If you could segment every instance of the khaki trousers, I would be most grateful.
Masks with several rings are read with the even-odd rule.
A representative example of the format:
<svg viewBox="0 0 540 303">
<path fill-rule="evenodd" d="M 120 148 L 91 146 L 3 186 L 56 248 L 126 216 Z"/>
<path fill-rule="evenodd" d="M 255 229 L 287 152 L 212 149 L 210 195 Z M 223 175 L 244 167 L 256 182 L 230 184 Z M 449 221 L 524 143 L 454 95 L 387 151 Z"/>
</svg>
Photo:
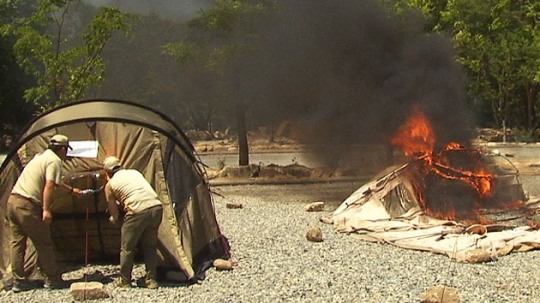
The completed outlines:
<svg viewBox="0 0 540 303">
<path fill-rule="evenodd" d="M 142 249 L 146 271 L 146 280 L 156 280 L 157 274 L 157 245 L 158 229 L 162 220 L 163 206 L 155 206 L 136 214 L 126 215 L 121 230 L 120 274 L 121 278 L 126 282 L 130 282 L 132 277 L 132 272 L 137 246 L 139 243 Z"/>
<path fill-rule="evenodd" d="M 7 215 L 11 231 L 11 242 L 10 253 L 12 273 L 15 280 L 22 280 L 26 279 L 24 266 L 25 262 L 25 253 L 27 246 L 27 240 L 30 239 L 36 250 L 40 267 L 48 280 L 55 281 L 61 279 L 61 274 L 58 269 L 56 262 L 50 228 L 49 224 L 42 220 L 42 209 L 40 205 L 26 198 L 13 194 L 8 198 L 7 205 Z"/>
</svg>

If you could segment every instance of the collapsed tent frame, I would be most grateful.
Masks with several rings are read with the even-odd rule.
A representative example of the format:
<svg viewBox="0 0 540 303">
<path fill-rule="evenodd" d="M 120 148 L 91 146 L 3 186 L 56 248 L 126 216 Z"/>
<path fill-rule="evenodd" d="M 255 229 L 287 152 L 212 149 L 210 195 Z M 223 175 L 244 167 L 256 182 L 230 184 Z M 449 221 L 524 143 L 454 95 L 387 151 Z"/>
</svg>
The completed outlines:
<svg viewBox="0 0 540 303">
<path fill-rule="evenodd" d="M 347 198 L 327 217 L 320 218 L 322 222 L 333 224 L 338 231 L 351 234 L 356 238 L 370 242 L 385 243 L 404 248 L 428 251 L 446 255 L 458 261 L 475 263 L 493 261 L 512 252 L 521 252 L 540 248 L 540 224 L 531 224 L 531 221 L 540 222 L 540 198 L 527 195 L 522 188 L 518 170 L 509 159 L 501 155 L 489 152 L 481 154 L 487 157 L 486 161 L 497 174 L 494 178 L 495 184 L 501 186 L 488 202 L 494 202 L 493 208 L 486 208 L 486 214 L 495 216 L 491 223 L 474 222 L 441 218 L 428 214 L 419 202 L 415 190 L 414 179 L 417 175 L 417 160 L 398 166 L 393 166 L 360 187 Z M 500 219 L 501 212 L 495 213 L 501 206 L 497 202 L 515 202 L 519 209 L 504 210 L 512 215 Z M 505 160 L 498 163 L 499 158 Z M 505 201 L 509 198 L 515 201 Z"/>
</svg>

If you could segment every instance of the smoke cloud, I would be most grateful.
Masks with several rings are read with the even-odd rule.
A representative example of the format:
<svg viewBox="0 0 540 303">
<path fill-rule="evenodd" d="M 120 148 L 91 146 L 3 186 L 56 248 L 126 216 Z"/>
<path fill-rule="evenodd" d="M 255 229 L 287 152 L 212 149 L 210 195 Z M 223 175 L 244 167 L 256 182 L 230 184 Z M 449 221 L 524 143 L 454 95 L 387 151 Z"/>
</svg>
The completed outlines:
<svg viewBox="0 0 540 303">
<path fill-rule="evenodd" d="M 305 138 L 306 142 L 319 145 L 320 157 L 328 159 L 336 158 L 336 154 L 346 152 L 347 146 L 357 143 L 366 144 L 389 144 L 391 137 L 411 114 L 415 106 L 419 107 L 432 123 L 439 145 L 454 141 L 467 145 L 471 137 L 470 128 L 470 115 L 465 102 L 463 85 L 464 75 L 454 61 L 451 44 L 444 37 L 423 32 L 424 20 L 420 14 L 411 14 L 398 18 L 381 7 L 378 1 L 364 1 L 290 0 L 281 2 L 282 8 L 277 14 L 260 18 L 249 25 L 255 28 L 260 38 L 258 52 L 239 58 L 229 77 L 238 79 L 246 100 L 258 100 L 269 115 L 306 123 L 312 131 Z"/>
<path fill-rule="evenodd" d="M 130 97 L 134 94 L 139 98 L 149 92 L 156 94 L 152 104 L 169 113 L 178 113 L 175 103 L 198 104 L 212 100 L 222 108 L 237 109 L 230 101 L 239 99 L 248 110 L 250 125 L 261 125 L 288 120 L 307 126 L 301 140 L 316 145 L 317 158 L 328 165 L 337 165 L 342 155 L 350 153 L 354 144 L 390 146 L 391 138 L 418 106 L 432 124 L 439 146 L 455 141 L 467 145 L 471 138 L 472 116 L 467 107 L 464 92 L 464 73 L 455 62 L 451 43 L 443 36 L 424 32 L 425 20 L 421 14 L 412 12 L 399 17 L 383 8 L 380 0 L 287 0 L 278 2 L 280 6 L 275 12 L 253 16 L 238 23 L 229 38 L 239 46 L 250 45 L 236 54 L 222 77 L 213 78 L 167 62 L 163 56 L 154 59 L 145 49 L 153 46 L 158 54 L 161 45 L 179 40 L 172 31 L 149 32 L 119 58 L 111 61 L 109 77 L 102 90 L 110 96 Z M 162 18 L 184 18 L 193 16 L 212 1 L 180 1 L 86 0 L 97 5 L 116 5 L 135 13 L 152 13 Z M 153 83 L 162 83 L 153 87 L 145 87 Z M 231 100 L 220 100 L 226 94 Z M 119 93 L 120 87 L 127 88 Z M 231 116 L 230 125 L 235 123 Z"/>
</svg>

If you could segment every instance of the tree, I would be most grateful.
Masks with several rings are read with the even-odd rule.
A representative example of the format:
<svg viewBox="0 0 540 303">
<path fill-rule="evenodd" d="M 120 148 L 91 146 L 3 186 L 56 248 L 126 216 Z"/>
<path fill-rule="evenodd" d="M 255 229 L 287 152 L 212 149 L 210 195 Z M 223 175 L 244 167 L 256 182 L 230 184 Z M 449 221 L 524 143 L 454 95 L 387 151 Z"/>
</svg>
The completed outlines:
<svg viewBox="0 0 540 303">
<path fill-rule="evenodd" d="M 538 127 L 537 115 L 538 91 L 540 82 L 536 79 L 539 71 L 540 51 L 538 28 L 540 5 L 532 1 L 468 1 L 459 0 L 451 2 L 445 17 L 447 22 L 454 24 L 453 35 L 459 50 L 459 61 L 468 69 L 474 80 L 471 84 L 470 88 L 472 92 L 491 104 L 492 111 L 495 122 L 504 129 L 508 126 L 521 126 L 532 132 Z"/>
<path fill-rule="evenodd" d="M 23 70 L 18 65 L 13 50 L 13 45 L 15 41 L 9 37 L 2 37 L 0 40 L 0 52 L 3 56 L 0 56 L 0 110 L 0 151 L 2 151 L 10 145 L 13 138 L 18 134 L 21 127 L 24 126 L 24 121 L 28 121 L 36 109 L 31 104 L 24 102 L 23 98 L 24 88 L 32 85 L 32 79 L 25 75 Z M 15 2 L 6 2 L 0 5 L 0 24 L 4 24 L 8 22 L 16 10 L 15 6 Z"/>
<path fill-rule="evenodd" d="M 448 4 L 449 0 L 383 0 L 385 4 L 393 8 L 397 13 L 402 14 L 410 11 L 411 7 L 412 8 L 418 9 L 426 18 L 425 30 L 429 32 L 441 30 L 443 15 Z"/>
<path fill-rule="evenodd" d="M 203 11 L 199 17 L 193 20 L 189 24 L 193 31 L 185 40 L 177 43 L 171 43 L 164 46 L 164 52 L 173 56 L 180 62 L 189 63 L 194 63 L 220 79 L 221 86 L 217 89 L 223 93 L 213 96 L 223 100 L 235 115 L 239 154 L 239 165 L 249 165 L 249 150 L 247 137 L 246 116 L 250 103 L 249 96 L 245 95 L 246 86 L 249 81 L 246 77 L 246 73 L 241 70 L 244 65 L 237 61 L 243 55 L 253 50 L 257 36 L 243 21 L 272 7 L 273 1 L 227 0 L 217 0 L 215 7 Z"/>
<path fill-rule="evenodd" d="M 101 54 L 113 32 L 118 31 L 127 32 L 129 28 L 126 21 L 130 16 L 115 8 L 103 7 L 98 10 L 96 15 L 86 23 L 86 32 L 79 34 L 80 22 L 86 16 L 81 13 L 90 9 L 76 0 L 38 0 L 35 7 L 23 6 L 22 1 L 16 2 L 18 13 L 13 16 L 11 22 L 3 24 L 0 28 L 0 34 L 4 37 L 13 37 L 16 41 L 13 48 L 18 64 L 28 73 L 36 79 L 37 85 L 26 89 L 24 95 L 25 100 L 38 106 L 40 111 L 44 111 L 54 107 L 82 97 L 92 85 L 100 84 L 104 77 L 104 65 Z M 30 8 L 29 15 L 24 13 Z"/>
<path fill-rule="evenodd" d="M 130 20 L 130 32 L 128 36 L 115 34 L 102 54 L 106 68 L 107 79 L 97 89 L 92 89 L 90 93 L 111 98 L 134 100 L 167 113 L 182 127 L 195 128 L 194 123 L 185 109 L 189 109 L 199 101 L 198 94 L 199 90 L 193 88 L 199 81 L 204 84 L 197 72 L 189 68 L 184 68 L 171 56 L 163 54 L 161 48 L 163 44 L 173 41 L 178 41 L 183 37 L 186 25 L 182 23 L 164 19 L 152 14 L 147 16 L 137 16 Z M 200 100 L 202 104 L 206 100 L 201 95 Z M 204 88 L 199 92 L 206 92 Z"/>
<path fill-rule="evenodd" d="M 352 146 L 351 142 L 372 145 L 389 142 L 388 138 L 409 113 L 412 103 L 422 103 L 430 116 L 439 121 L 437 129 L 442 141 L 468 138 L 468 123 L 462 123 L 463 111 L 461 92 L 461 74 L 457 75 L 457 67 L 450 54 L 447 41 L 436 35 L 425 35 L 420 18 L 398 19 L 380 6 L 379 1 L 288 0 L 258 4 L 246 1 L 223 1 L 227 4 L 239 4 L 221 10 L 207 12 L 195 23 L 205 36 L 198 35 L 197 43 L 186 41 L 174 47 L 177 58 L 202 62 L 215 69 L 224 88 L 222 91 L 232 108 L 236 110 L 238 131 L 247 120 L 239 114 L 265 113 L 267 117 L 295 119 L 302 127 L 303 141 L 315 150 L 318 158 L 330 167 L 338 168 L 341 155 L 345 155 Z M 242 136 L 238 137 L 242 154 Z M 456 115 L 448 116 L 449 109 Z"/>
<path fill-rule="evenodd" d="M 518 127 L 528 130 L 532 135 L 539 126 L 540 100 L 540 27 L 540 2 L 528 0 L 515 1 L 483 0 L 399 0 L 396 7 L 417 7 L 432 21 L 430 30 L 448 32 L 454 40 L 458 54 L 457 59 L 467 70 L 470 78 L 469 93 L 476 100 L 475 107 L 479 112 L 491 113 L 491 122 L 504 129 L 508 126 Z"/>
</svg>

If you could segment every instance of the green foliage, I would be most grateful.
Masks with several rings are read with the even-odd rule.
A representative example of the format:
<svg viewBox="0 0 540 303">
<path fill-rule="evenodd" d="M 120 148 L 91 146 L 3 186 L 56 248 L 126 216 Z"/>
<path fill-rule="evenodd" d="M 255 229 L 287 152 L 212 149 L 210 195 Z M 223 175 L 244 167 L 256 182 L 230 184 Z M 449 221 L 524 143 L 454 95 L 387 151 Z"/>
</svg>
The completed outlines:
<svg viewBox="0 0 540 303">
<path fill-rule="evenodd" d="M 69 0 L 39 0 L 36 9 L 28 16 L 17 15 L 10 23 L 3 24 L 0 29 L 3 37 L 15 37 L 14 50 L 18 63 L 37 80 L 37 85 L 26 90 L 24 96 L 26 100 L 38 106 L 41 112 L 57 106 L 82 97 L 88 88 L 103 81 L 104 73 L 104 65 L 101 54 L 113 32 L 117 31 L 128 32 L 127 21 L 130 16 L 115 8 L 102 7 L 87 25 L 85 31 L 82 36 L 78 36 L 76 27 L 79 16 L 76 15 L 75 6 L 79 1 Z"/>
<path fill-rule="evenodd" d="M 516 141 L 518 142 L 531 143 L 538 142 L 538 135 L 536 132 L 529 130 L 519 130 L 517 131 L 516 132 Z"/>
<path fill-rule="evenodd" d="M 399 14 L 402 14 L 409 11 L 412 7 L 413 8 L 417 9 L 423 13 L 427 20 L 426 25 L 426 29 L 429 31 L 438 31 L 443 29 L 445 25 L 443 21 L 444 10 L 450 0 L 395 0 L 393 1 L 389 0 L 385 0 L 385 2 L 391 2 L 390 5 L 393 5 L 394 10 Z M 389 5 L 388 3 L 385 4 Z"/>
<path fill-rule="evenodd" d="M 269 8 L 273 7 L 273 1 L 231 0 L 217 0 L 215 6 L 202 12 L 200 16 L 187 23 L 193 30 L 184 41 L 170 43 L 163 46 L 163 52 L 174 57 L 180 62 L 191 62 L 195 61 L 208 68 L 214 72 L 221 73 L 228 63 L 238 56 L 250 50 L 256 38 L 256 33 L 250 33 L 250 28 L 242 28 L 242 20 L 259 14 L 263 12 Z"/>
<path fill-rule="evenodd" d="M 180 101 L 183 111 L 188 114 L 190 123 L 198 128 L 212 124 L 212 120 L 217 113 L 235 115 L 235 109 L 239 108 L 237 103 L 243 100 L 238 94 L 240 90 L 231 88 L 230 82 L 239 82 L 239 80 L 230 78 L 231 75 L 239 75 L 232 70 L 237 67 L 236 60 L 251 50 L 257 38 L 250 27 L 243 25 L 243 21 L 249 18 L 254 18 L 273 6 L 273 1 L 227 0 L 217 0 L 215 6 L 204 11 L 196 18 L 188 22 L 188 30 L 183 39 L 165 44 L 161 48 L 163 53 L 172 57 L 181 64 L 184 70 L 191 70 L 195 78 L 202 77 L 209 80 L 213 83 L 220 83 L 220 89 L 212 89 L 207 91 L 219 91 L 220 95 L 209 95 L 191 100 L 193 102 Z M 248 107 L 243 107 L 245 111 Z"/>
<path fill-rule="evenodd" d="M 14 39 L 10 37 L 1 37 L 0 42 L 0 80 L 0 151 L 3 152 L 9 147 L 13 139 L 24 125 L 31 117 L 35 110 L 32 105 L 23 101 L 23 92 L 24 88 L 32 84 L 31 80 L 24 73 L 18 65 L 13 50 Z M 0 29 L 3 24 L 11 22 L 13 16 L 16 10 L 17 1 L 0 1 Z"/>
<path fill-rule="evenodd" d="M 205 74 L 215 77 L 222 86 L 220 96 L 211 96 L 215 99 L 219 98 L 225 104 L 220 104 L 223 109 L 236 117 L 236 125 L 239 141 L 239 165 L 249 165 L 248 154 L 246 124 L 245 120 L 248 102 L 242 92 L 246 90 L 242 85 L 244 80 L 240 71 L 242 65 L 240 57 L 252 50 L 258 35 L 248 26 L 243 21 L 247 19 L 254 18 L 273 7 L 275 1 L 237 0 L 217 0 L 214 7 L 202 12 L 200 16 L 189 23 L 191 30 L 184 40 L 167 44 L 163 48 L 163 52 L 174 57 L 179 63 L 195 65 L 204 70 Z M 205 108 L 207 114 L 202 116 L 209 118 L 215 110 L 216 103 L 206 101 L 196 106 L 200 108 Z M 196 115 L 191 115 L 193 123 L 198 119 Z"/>
<path fill-rule="evenodd" d="M 162 47 L 163 53 L 173 56 L 177 61 L 182 63 L 194 61 L 198 59 L 198 52 L 196 47 L 194 44 L 186 42 L 177 42 L 175 43 L 168 43 Z"/>
<path fill-rule="evenodd" d="M 540 113 L 540 27 L 540 2 L 532 0 L 515 1 L 503 0 L 396 0 L 395 9 L 400 12 L 412 7 L 419 9 L 426 17 L 431 27 L 427 30 L 445 31 L 452 37 L 455 43 L 457 54 L 456 60 L 465 67 L 469 75 L 469 94 L 477 101 L 475 109 L 479 110 L 488 104 L 491 109 L 491 120 L 494 125 L 503 126 L 519 126 L 529 129 L 536 129 L 540 122 L 537 117 Z"/>
<path fill-rule="evenodd" d="M 199 28 L 203 28 L 207 30 L 225 33 L 231 33 L 233 29 L 235 29 L 240 19 L 247 16 L 259 13 L 269 7 L 273 6 L 274 1 L 270 1 L 236 0 L 217 0 L 215 6 L 202 12 L 199 17 L 189 22 L 190 26 Z"/>
<path fill-rule="evenodd" d="M 524 1 L 524 5 L 511 1 L 469 1 L 459 0 L 452 3 L 448 10 L 448 19 L 457 25 L 454 29 L 454 37 L 459 50 L 459 60 L 475 77 L 470 86 L 471 92 L 482 97 L 487 102 L 492 104 L 493 114 L 495 121 L 498 125 L 522 125 L 526 127 L 536 127 L 532 125 L 527 125 L 527 120 L 534 118 L 536 112 L 529 112 L 527 117 L 519 112 L 525 113 L 528 106 L 534 106 L 534 103 L 526 104 L 532 100 L 527 100 L 524 93 L 524 88 L 539 85 L 534 79 L 538 71 L 538 65 L 534 65 L 540 58 L 540 50 L 534 41 L 538 39 L 535 29 L 537 22 L 529 17 L 527 11 L 528 1 Z"/>
</svg>

